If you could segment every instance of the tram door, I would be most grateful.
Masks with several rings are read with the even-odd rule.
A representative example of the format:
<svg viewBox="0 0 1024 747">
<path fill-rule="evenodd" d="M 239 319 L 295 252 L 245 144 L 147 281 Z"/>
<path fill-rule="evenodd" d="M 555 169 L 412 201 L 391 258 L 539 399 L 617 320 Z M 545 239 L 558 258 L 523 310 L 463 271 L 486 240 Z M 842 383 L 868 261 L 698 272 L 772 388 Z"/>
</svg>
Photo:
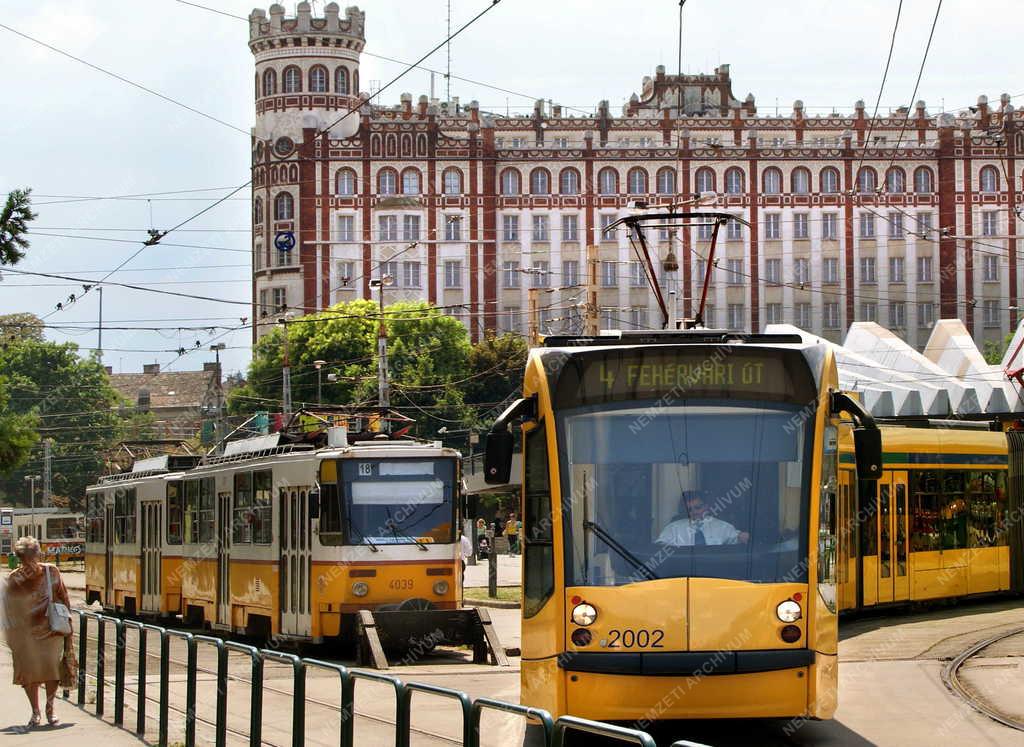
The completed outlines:
<svg viewBox="0 0 1024 747">
<path fill-rule="evenodd" d="M 162 525 L 162 504 L 158 502 L 142 502 L 141 507 L 141 550 L 140 554 L 142 583 L 141 610 L 149 612 L 161 612 L 161 547 Z"/>
<path fill-rule="evenodd" d="M 284 634 L 299 635 L 309 635 L 311 628 L 309 592 L 309 576 L 311 560 L 307 489 L 302 487 L 294 487 L 280 492 L 281 524 L 280 542 L 281 546 L 280 566 L 281 616 L 280 632 Z"/>
<path fill-rule="evenodd" d="M 908 520 L 907 473 L 903 471 L 884 472 L 883 477 L 878 483 L 878 602 L 883 603 L 909 599 L 908 554 Z"/>
<path fill-rule="evenodd" d="M 218 500 L 217 556 L 218 560 L 217 587 L 217 624 L 231 627 L 231 599 L 230 566 L 231 531 L 232 522 L 231 503 L 232 493 L 219 493 Z"/>
<path fill-rule="evenodd" d="M 114 561 L 113 557 L 114 547 L 114 507 L 108 503 L 105 508 L 106 513 L 105 528 L 105 588 L 104 601 L 105 605 L 112 608 L 116 606 L 116 601 L 114 598 L 114 583 L 113 579 L 114 569 Z"/>
</svg>

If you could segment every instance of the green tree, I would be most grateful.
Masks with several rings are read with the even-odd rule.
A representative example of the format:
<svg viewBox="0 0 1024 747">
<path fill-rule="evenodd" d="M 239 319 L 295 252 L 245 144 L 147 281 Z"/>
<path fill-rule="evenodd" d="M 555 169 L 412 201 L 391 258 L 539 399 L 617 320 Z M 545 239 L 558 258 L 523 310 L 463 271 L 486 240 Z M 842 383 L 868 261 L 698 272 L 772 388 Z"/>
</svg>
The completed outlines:
<svg viewBox="0 0 1024 747">
<path fill-rule="evenodd" d="M 529 347 L 523 337 L 512 334 L 505 334 L 500 336 L 488 336 L 472 346 L 469 357 L 469 379 L 465 384 L 465 399 L 473 410 L 472 425 L 478 428 L 487 426 L 495 414 L 494 409 L 513 393 L 521 390 L 524 371 Z"/>
<path fill-rule="evenodd" d="M 37 427 L 38 419 L 30 414 L 16 414 L 9 411 L 9 398 L 6 380 L 0 376 L 0 474 L 7 474 L 25 463 L 38 439 Z"/>
<path fill-rule="evenodd" d="M 0 344 L 27 339 L 41 342 L 43 338 L 43 322 L 37 315 L 25 312 L 0 315 Z"/>
<path fill-rule="evenodd" d="M 25 236 L 28 231 L 28 223 L 36 218 L 37 214 L 32 211 L 30 198 L 31 190 L 27 189 L 17 189 L 9 193 L 0 214 L 0 265 L 14 265 L 23 258 L 29 243 Z"/>
<path fill-rule="evenodd" d="M 1010 332 L 1001 340 L 989 340 L 984 342 L 982 353 L 985 360 L 991 365 L 1000 365 L 1004 355 L 1013 337 L 1014 333 Z"/>
</svg>

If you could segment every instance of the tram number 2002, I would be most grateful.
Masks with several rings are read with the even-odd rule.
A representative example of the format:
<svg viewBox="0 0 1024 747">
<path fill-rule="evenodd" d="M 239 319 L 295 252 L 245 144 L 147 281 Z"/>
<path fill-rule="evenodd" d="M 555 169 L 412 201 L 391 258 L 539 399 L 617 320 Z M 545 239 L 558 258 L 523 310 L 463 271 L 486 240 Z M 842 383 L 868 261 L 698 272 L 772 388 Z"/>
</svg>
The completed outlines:
<svg viewBox="0 0 1024 747">
<path fill-rule="evenodd" d="M 644 629 L 628 629 L 609 629 L 606 647 L 611 648 L 623 647 L 628 648 L 638 647 L 643 648 L 663 648 L 664 631 L 659 629 L 650 630 Z"/>
</svg>

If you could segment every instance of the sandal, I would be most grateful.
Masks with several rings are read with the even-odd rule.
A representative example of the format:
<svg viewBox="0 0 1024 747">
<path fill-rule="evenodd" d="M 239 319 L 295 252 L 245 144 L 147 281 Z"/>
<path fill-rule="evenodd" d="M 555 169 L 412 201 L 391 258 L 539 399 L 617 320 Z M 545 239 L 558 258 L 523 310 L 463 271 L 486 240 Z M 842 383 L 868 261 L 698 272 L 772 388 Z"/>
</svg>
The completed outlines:
<svg viewBox="0 0 1024 747">
<path fill-rule="evenodd" d="M 59 723 L 59 719 L 55 717 L 54 712 L 54 708 L 52 703 L 46 705 L 46 716 L 48 725 L 53 726 L 57 725 Z"/>
<path fill-rule="evenodd" d="M 36 727 L 40 725 L 41 718 L 39 712 L 33 712 L 33 713 L 27 724 L 27 728 L 31 729 Z"/>
</svg>

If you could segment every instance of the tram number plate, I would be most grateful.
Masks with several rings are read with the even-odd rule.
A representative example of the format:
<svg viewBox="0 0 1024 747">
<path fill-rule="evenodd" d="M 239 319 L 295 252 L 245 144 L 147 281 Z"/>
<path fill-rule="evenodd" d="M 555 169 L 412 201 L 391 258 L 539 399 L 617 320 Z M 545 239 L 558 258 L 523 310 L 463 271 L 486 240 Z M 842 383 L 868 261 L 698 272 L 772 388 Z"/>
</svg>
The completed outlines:
<svg viewBox="0 0 1024 747">
<path fill-rule="evenodd" d="M 610 629 L 606 648 L 632 648 L 636 647 L 645 648 L 663 648 L 664 631 L 659 629 L 625 629 Z"/>
<path fill-rule="evenodd" d="M 392 579 L 388 585 L 391 590 L 409 590 L 413 588 L 413 579 Z"/>
</svg>

